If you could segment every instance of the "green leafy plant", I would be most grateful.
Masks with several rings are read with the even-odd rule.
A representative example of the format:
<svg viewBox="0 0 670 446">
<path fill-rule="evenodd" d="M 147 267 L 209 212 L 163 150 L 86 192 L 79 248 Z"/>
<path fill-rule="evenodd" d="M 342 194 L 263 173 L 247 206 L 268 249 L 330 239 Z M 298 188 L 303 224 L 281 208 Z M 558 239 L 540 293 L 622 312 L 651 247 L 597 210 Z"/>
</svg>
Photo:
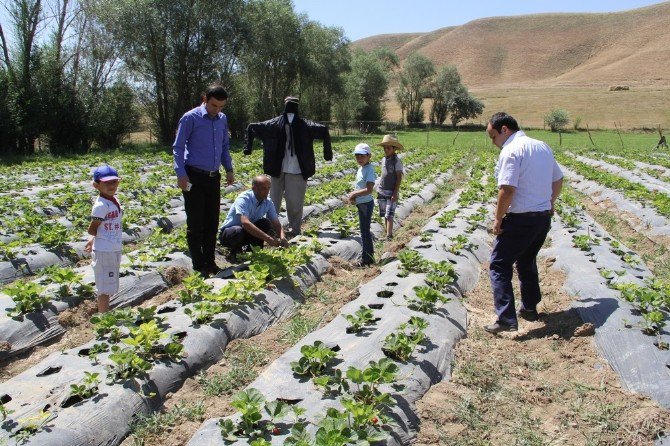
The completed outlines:
<svg viewBox="0 0 670 446">
<path fill-rule="evenodd" d="M 416 347 L 422 343 L 426 339 L 424 331 L 427 327 L 427 323 L 424 319 L 412 316 L 407 323 L 401 324 L 395 332 L 390 334 L 385 338 L 382 350 L 386 355 L 401 362 L 405 362 L 410 359 Z"/>
<path fill-rule="evenodd" d="M 3 292 L 11 297 L 15 304 L 15 307 L 7 311 L 8 315 L 13 318 L 21 318 L 22 316 L 32 312 L 41 310 L 49 301 L 49 297 L 43 294 L 45 288 L 34 282 L 17 282 L 4 288 Z"/>
<path fill-rule="evenodd" d="M 223 305 L 216 302 L 204 301 L 194 303 L 192 307 L 188 307 L 184 309 L 184 313 L 190 317 L 194 324 L 198 324 L 199 325 L 211 322 L 215 316 L 223 312 Z"/>
<path fill-rule="evenodd" d="M 398 253 L 398 258 L 401 262 L 403 269 L 410 272 L 424 272 L 427 270 L 429 263 L 416 251 L 409 249 L 404 249 Z"/>
<path fill-rule="evenodd" d="M 14 413 L 14 410 L 10 410 L 2 403 L 0 403 L 0 415 L 1 419 L 0 421 L 5 421 L 10 414 Z"/>
<path fill-rule="evenodd" d="M 416 286 L 413 288 L 415 295 L 405 296 L 408 303 L 408 308 L 425 313 L 430 314 L 434 313 L 438 302 L 446 303 L 450 301 L 451 299 L 445 296 L 438 291 L 428 286 Z"/>
<path fill-rule="evenodd" d="M 85 376 L 79 384 L 70 384 L 70 392 L 72 396 L 78 397 L 82 400 L 89 398 L 96 394 L 98 391 L 98 387 L 100 383 L 99 373 L 96 373 L 84 371 Z"/>
<path fill-rule="evenodd" d="M 13 435 L 16 440 L 17 444 L 22 444 L 29 440 L 31 436 L 43 429 L 46 425 L 54 416 L 51 412 L 41 410 L 38 414 L 17 420 L 20 427 Z"/>
<path fill-rule="evenodd" d="M 211 291 L 212 286 L 206 283 L 200 274 L 195 272 L 184 278 L 182 282 L 184 286 L 184 289 L 178 292 L 180 302 L 184 305 L 202 300 L 205 295 Z"/>
<path fill-rule="evenodd" d="M 455 210 L 446 211 L 441 214 L 436 220 L 438 223 L 439 227 L 444 228 L 446 228 L 449 224 L 453 222 L 454 219 L 458 213 L 458 209 L 453 209 Z"/>
<path fill-rule="evenodd" d="M 111 382 L 128 379 L 144 374 L 151 369 L 151 363 L 143 358 L 132 348 L 123 348 L 118 345 L 113 345 L 108 359 L 113 363 L 108 368 L 108 378 Z"/>
<path fill-rule="evenodd" d="M 240 421 L 236 423 L 230 419 L 221 419 L 218 424 L 222 436 L 225 441 L 233 442 L 237 441 L 240 437 L 245 437 L 251 440 L 262 439 L 263 436 L 270 433 L 275 434 L 279 433 L 274 423 L 276 420 L 280 420 L 286 417 L 292 410 L 291 406 L 281 401 L 266 402 L 264 395 L 256 389 L 252 388 L 237 393 L 230 404 L 240 412 Z M 263 412 L 269 417 L 269 421 L 263 422 Z"/>
<path fill-rule="evenodd" d="M 590 251 L 593 245 L 599 245 L 600 243 L 598 239 L 590 237 L 590 236 L 585 234 L 581 235 L 573 236 L 573 245 L 583 251 Z"/>
<path fill-rule="evenodd" d="M 349 327 L 347 327 L 347 332 L 352 333 L 358 333 L 366 326 L 374 324 L 375 320 L 373 310 L 365 306 L 361 305 L 357 311 L 353 314 L 346 314 L 342 316 L 349 322 Z"/>
<path fill-rule="evenodd" d="M 336 357 L 336 352 L 321 341 L 316 340 L 313 345 L 305 345 L 301 347 L 301 358 L 297 361 L 291 362 L 291 368 L 293 372 L 299 375 L 309 375 L 313 377 L 319 376 L 325 371 L 332 359 Z"/>
</svg>

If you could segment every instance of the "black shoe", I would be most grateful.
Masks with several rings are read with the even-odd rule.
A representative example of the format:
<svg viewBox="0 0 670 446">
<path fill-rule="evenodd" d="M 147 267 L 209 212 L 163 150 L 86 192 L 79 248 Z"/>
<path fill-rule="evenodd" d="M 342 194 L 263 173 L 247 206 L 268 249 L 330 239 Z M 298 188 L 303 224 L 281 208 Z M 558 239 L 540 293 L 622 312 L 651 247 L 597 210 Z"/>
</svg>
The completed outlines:
<svg viewBox="0 0 670 446">
<path fill-rule="evenodd" d="M 208 279 L 209 277 L 209 273 L 208 269 L 204 268 L 203 269 L 195 270 L 203 279 Z"/>
<path fill-rule="evenodd" d="M 231 251 L 225 258 L 229 263 L 234 264 L 238 263 L 237 254 L 237 252 L 235 251 Z"/>
<path fill-rule="evenodd" d="M 513 331 L 518 331 L 518 324 L 513 324 L 509 325 L 498 321 L 490 325 L 483 326 L 484 330 L 490 333 L 495 334 L 502 332 Z"/>
<path fill-rule="evenodd" d="M 212 265 L 209 265 L 207 269 L 208 273 L 212 276 L 216 276 L 218 273 L 222 271 L 221 267 L 220 269 L 216 264 Z"/>
<path fill-rule="evenodd" d="M 518 317 L 519 317 L 527 321 L 533 322 L 538 320 L 539 319 L 539 315 L 537 311 L 535 310 L 529 310 L 522 308 L 520 308 L 517 313 Z"/>
</svg>

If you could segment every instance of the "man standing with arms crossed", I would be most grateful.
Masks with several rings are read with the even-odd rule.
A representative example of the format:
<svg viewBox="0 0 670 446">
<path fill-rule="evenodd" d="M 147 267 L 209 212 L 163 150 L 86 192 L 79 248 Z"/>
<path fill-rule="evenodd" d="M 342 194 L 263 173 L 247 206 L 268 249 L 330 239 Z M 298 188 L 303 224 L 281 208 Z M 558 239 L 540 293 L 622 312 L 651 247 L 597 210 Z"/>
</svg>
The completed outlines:
<svg viewBox="0 0 670 446">
<path fill-rule="evenodd" d="M 174 167 L 178 180 L 178 186 L 183 192 L 187 222 L 187 240 L 194 270 L 206 277 L 219 271 L 215 263 L 215 255 L 216 237 L 219 223 L 221 175 L 219 171 L 222 163 L 226 172 L 226 184 L 231 186 L 234 182 L 232 159 L 229 152 L 229 135 L 226 115 L 221 112 L 229 96 L 223 87 L 214 84 L 208 88 L 202 104 L 184 114 L 180 120 L 175 141 L 173 145 Z"/>
<path fill-rule="evenodd" d="M 499 190 L 492 231 L 496 235 L 490 259 L 490 278 L 493 291 L 497 322 L 483 327 L 487 332 L 496 334 L 505 331 L 515 331 L 519 328 L 517 316 L 530 321 L 538 320 L 537 305 L 541 299 L 536 257 L 545 240 L 550 228 L 555 202 L 562 188 L 563 175 L 547 143 L 527 137 L 513 117 L 501 111 L 493 115 L 487 126 L 487 132 L 494 145 L 502 149 L 494 172 Z M 522 304 L 517 315 L 515 308 L 512 280 L 514 263 L 519 277 Z"/>
</svg>

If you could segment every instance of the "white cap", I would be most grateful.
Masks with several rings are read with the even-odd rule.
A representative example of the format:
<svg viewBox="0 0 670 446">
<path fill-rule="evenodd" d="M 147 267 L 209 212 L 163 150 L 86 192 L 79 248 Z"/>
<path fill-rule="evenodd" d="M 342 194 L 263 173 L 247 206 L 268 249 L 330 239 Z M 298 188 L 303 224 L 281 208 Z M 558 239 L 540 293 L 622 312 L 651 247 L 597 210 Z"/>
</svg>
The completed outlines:
<svg viewBox="0 0 670 446">
<path fill-rule="evenodd" d="M 359 143 L 359 144 L 355 146 L 354 153 L 356 155 L 369 155 L 371 154 L 371 150 L 368 144 L 364 143 Z"/>
</svg>

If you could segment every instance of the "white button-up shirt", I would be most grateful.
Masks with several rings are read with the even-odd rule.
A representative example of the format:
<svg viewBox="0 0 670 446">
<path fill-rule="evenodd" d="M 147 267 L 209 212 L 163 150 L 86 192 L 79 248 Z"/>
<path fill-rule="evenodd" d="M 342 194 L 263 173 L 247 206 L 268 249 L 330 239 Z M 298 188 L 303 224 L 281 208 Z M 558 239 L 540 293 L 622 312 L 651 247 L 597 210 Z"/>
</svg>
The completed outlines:
<svg viewBox="0 0 670 446">
<path fill-rule="evenodd" d="M 509 137 L 502 147 L 495 170 L 498 187 L 505 185 L 512 186 L 516 188 L 511 204 L 507 212 L 514 213 L 534 212 L 551 210 L 552 183 L 561 179 L 563 175 L 554 157 L 551 149 L 546 143 L 526 136 L 524 132 L 519 130 Z"/>
</svg>

